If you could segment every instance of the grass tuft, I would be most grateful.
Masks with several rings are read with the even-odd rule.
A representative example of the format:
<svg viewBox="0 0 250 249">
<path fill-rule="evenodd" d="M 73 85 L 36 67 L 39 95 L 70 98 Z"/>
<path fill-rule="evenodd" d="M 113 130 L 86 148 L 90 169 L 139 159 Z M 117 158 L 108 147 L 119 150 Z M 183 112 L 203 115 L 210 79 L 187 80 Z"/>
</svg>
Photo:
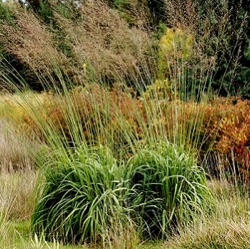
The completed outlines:
<svg viewBox="0 0 250 249">
<path fill-rule="evenodd" d="M 113 157 L 111 151 L 104 147 L 89 149 L 83 147 L 77 149 L 76 153 L 66 158 L 61 158 L 52 162 L 45 174 L 45 183 L 42 195 L 35 207 L 35 211 L 32 218 L 32 228 L 33 232 L 39 235 L 44 234 L 46 239 L 51 241 L 55 240 L 65 243 L 101 242 L 106 243 L 111 240 L 115 233 L 122 233 L 123 228 L 131 223 L 126 214 L 127 212 L 124 203 L 125 199 L 126 190 L 123 186 L 122 177 L 116 161 Z"/>
<path fill-rule="evenodd" d="M 128 173 L 131 183 L 131 187 L 134 191 L 136 195 L 132 198 L 132 202 L 137 203 L 137 217 L 139 217 L 139 223 L 142 228 L 144 236 L 154 238 L 164 238 L 168 234 L 176 229 L 178 225 L 182 225 L 187 224 L 195 213 L 202 214 L 202 207 L 203 203 L 209 195 L 209 191 L 206 186 L 206 178 L 203 170 L 197 166 L 195 158 L 192 154 L 188 154 L 182 147 L 171 144 L 166 141 L 150 145 L 140 151 L 130 159 L 128 164 L 129 169 Z"/>
</svg>

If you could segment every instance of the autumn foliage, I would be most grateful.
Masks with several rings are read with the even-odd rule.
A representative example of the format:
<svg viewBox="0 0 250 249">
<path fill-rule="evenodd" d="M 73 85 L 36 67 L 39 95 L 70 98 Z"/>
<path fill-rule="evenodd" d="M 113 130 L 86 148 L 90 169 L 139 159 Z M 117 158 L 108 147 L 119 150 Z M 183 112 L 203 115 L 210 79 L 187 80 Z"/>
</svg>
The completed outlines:
<svg viewBox="0 0 250 249">
<path fill-rule="evenodd" d="M 214 140 L 213 150 L 221 154 L 227 155 L 227 157 L 236 165 L 234 165 L 244 177 L 250 179 L 250 100 L 232 99 L 225 99 L 221 98 L 206 107 L 206 113 L 203 126 L 203 132 L 207 132 L 209 135 L 208 143 Z M 225 165 L 225 167 L 230 167 L 230 165 Z"/>
</svg>

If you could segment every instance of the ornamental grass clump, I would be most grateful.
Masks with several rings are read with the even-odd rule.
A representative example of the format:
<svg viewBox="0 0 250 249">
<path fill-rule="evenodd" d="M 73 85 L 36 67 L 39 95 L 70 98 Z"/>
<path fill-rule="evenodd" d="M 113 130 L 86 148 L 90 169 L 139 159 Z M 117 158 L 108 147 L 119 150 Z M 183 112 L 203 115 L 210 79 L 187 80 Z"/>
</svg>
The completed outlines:
<svg viewBox="0 0 250 249">
<path fill-rule="evenodd" d="M 136 206 L 136 220 L 142 228 L 142 236 L 148 238 L 164 238 L 169 234 L 176 231 L 177 226 L 187 224 L 195 214 L 201 214 L 203 205 L 206 199 L 210 195 L 206 185 L 206 179 L 204 171 L 198 167 L 194 156 L 184 151 L 182 147 L 171 144 L 165 141 L 147 146 L 131 158 L 128 163 L 128 171 L 131 187 L 134 193 L 131 198 L 131 203 Z"/>
<path fill-rule="evenodd" d="M 126 213 L 127 213 L 124 203 L 126 199 L 126 190 L 123 186 L 122 175 L 121 177 L 122 167 L 119 168 L 109 149 L 103 147 L 88 149 L 83 147 L 78 148 L 76 152 L 66 158 L 65 156 L 59 157 L 51 162 L 45 174 L 45 183 L 40 197 L 36 205 L 32 219 L 32 231 L 39 236 L 45 236 L 46 240 L 51 241 L 55 240 L 64 243 L 83 243 L 87 242 L 100 243 L 108 243 L 116 236 L 122 236 L 123 232 L 123 228 L 128 227 L 131 223 Z"/>
</svg>

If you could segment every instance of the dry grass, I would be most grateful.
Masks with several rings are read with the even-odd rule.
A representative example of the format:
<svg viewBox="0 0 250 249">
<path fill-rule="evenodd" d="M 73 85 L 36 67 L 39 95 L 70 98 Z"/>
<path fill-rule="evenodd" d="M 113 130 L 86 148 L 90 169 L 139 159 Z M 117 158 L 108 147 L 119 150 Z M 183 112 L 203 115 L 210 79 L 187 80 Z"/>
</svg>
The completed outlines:
<svg viewBox="0 0 250 249">
<path fill-rule="evenodd" d="M 225 220 L 218 222 L 211 222 L 196 228 L 195 230 L 186 231 L 174 240 L 171 242 L 167 243 L 165 248 L 177 249 L 181 248 L 190 249 L 235 249 L 250 248 L 250 231 L 249 227 L 250 223 L 248 222 L 236 222 Z"/>
<path fill-rule="evenodd" d="M 26 101 L 33 104 L 34 106 L 38 106 L 46 100 L 43 94 L 38 95 L 29 93 L 25 93 L 25 101 L 23 96 L 17 95 L 6 94 L 0 96 L 0 173 L 12 173 L 18 171 L 24 171 L 34 169 L 35 166 L 34 157 L 40 149 L 40 144 L 31 131 L 23 121 L 23 119 L 27 112 L 27 105 Z M 26 105 L 26 111 L 24 110 Z"/>
<path fill-rule="evenodd" d="M 33 211 L 34 199 L 34 190 L 37 179 L 38 174 L 33 171 L 27 171 L 23 172 L 19 172 L 10 174 L 11 173 L 2 173 L 0 176 L 0 210 L 1 218 L 2 216 L 7 223 L 10 219 L 21 220 L 25 220 L 30 218 Z"/>
<path fill-rule="evenodd" d="M 177 235 L 165 244 L 162 248 L 179 249 L 179 248 L 194 249 L 233 249 L 250 248 L 250 215 L 249 208 L 250 198 L 248 192 L 241 191 L 235 186 L 229 183 L 225 180 L 213 181 L 209 183 L 210 187 L 213 191 L 215 197 L 216 197 L 212 213 L 204 212 L 204 216 L 195 221 L 194 225 L 181 229 L 179 235 Z"/>
<path fill-rule="evenodd" d="M 14 172 L 20 170 L 29 170 L 35 167 L 31 156 L 31 150 L 35 151 L 38 147 L 38 143 L 26 138 L 24 134 L 20 134 L 20 130 L 14 129 L 13 125 L 9 122 L 2 120 L 0 122 L 0 172 Z"/>
</svg>

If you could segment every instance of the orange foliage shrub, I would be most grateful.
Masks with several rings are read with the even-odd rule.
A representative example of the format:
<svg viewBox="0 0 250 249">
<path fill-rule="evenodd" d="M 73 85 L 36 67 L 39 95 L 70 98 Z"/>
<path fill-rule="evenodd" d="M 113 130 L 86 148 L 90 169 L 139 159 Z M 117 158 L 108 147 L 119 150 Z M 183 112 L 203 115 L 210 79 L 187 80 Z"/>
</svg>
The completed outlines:
<svg viewBox="0 0 250 249">
<path fill-rule="evenodd" d="M 235 163 L 243 177 L 250 179 L 250 101 L 238 99 L 239 100 L 227 99 L 220 99 L 215 101 L 206 107 L 206 113 L 203 126 L 203 132 L 207 132 L 209 135 L 210 141 L 214 140 L 213 150 L 226 155 Z"/>
</svg>

